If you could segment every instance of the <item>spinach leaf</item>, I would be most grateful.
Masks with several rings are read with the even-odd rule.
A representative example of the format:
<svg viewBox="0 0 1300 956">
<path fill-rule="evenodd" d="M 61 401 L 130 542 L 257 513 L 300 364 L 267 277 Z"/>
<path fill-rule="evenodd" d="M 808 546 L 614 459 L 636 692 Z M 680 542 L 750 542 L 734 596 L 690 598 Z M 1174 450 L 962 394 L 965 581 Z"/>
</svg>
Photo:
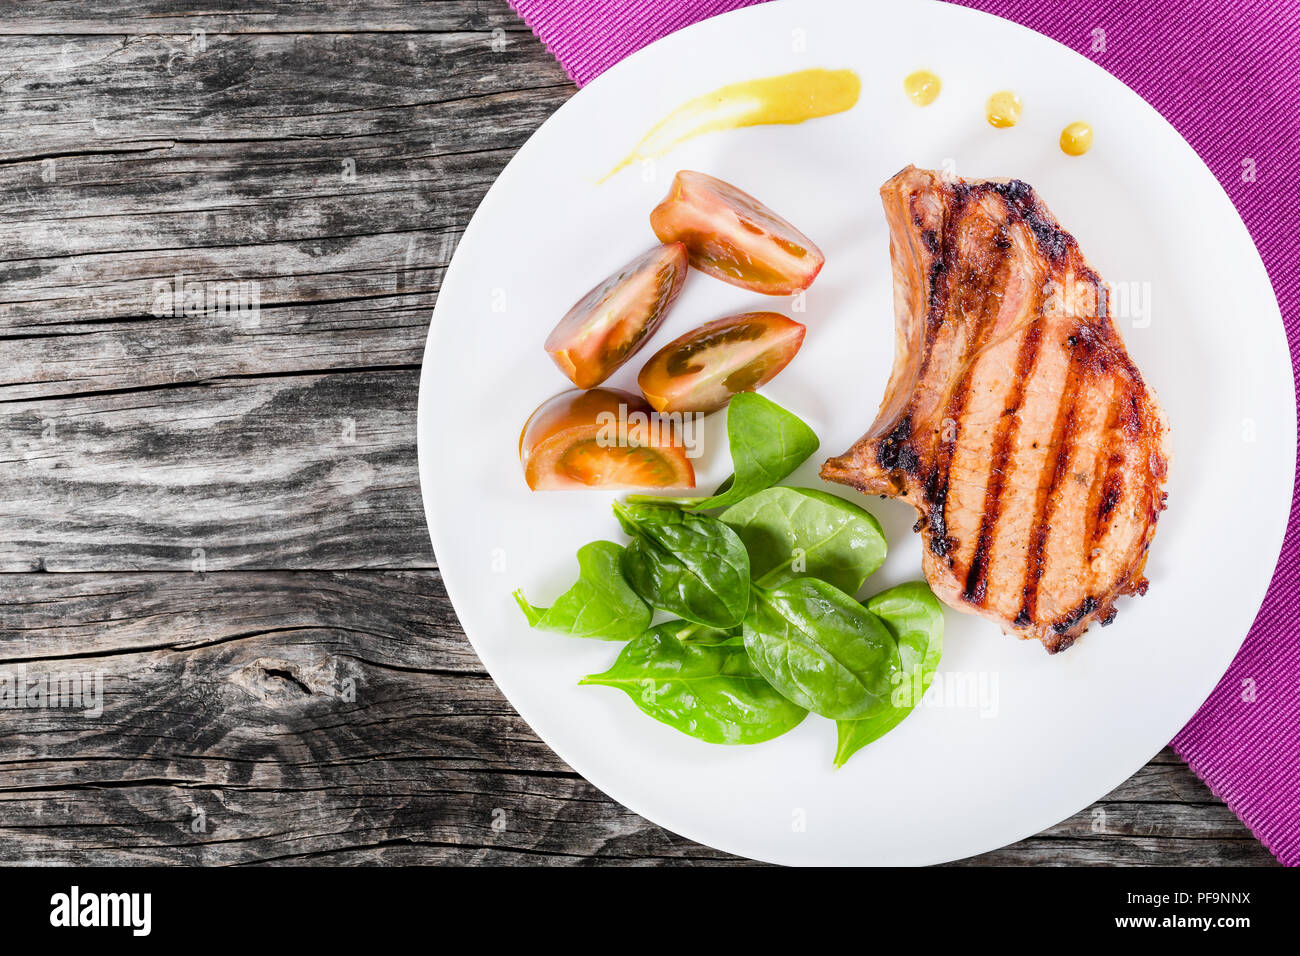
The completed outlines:
<svg viewBox="0 0 1300 956">
<path fill-rule="evenodd" d="M 728 507 L 784 479 L 817 450 L 820 442 L 812 429 L 795 415 L 756 393 L 743 392 L 734 396 L 729 404 L 727 423 L 728 439 L 734 472 L 711 497 L 630 496 L 628 500 L 634 503 L 665 503 L 696 510 Z"/>
<path fill-rule="evenodd" d="M 871 716 L 890 706 L 889 695 L 893 676 L 900 667 L 899 653 L 892 635 L 876 616 L 846 594 L 826 582 L 813 578 L 802 578 L 768 590 L 754 585 L 755 596 L 743 624 L 744 644 L 755 666 L 779 692 L 803 708 L 834 719 L 857 719 Z"/>
<path fill-rule="evenodd" d="M 834 766 L 841 766 L 858 750 L 889 732 L 907 716 L 931 684 L 942 654 L 944 620 L 941 605 L 924 582 L 910 582 L 887 590 L 866 601 L 866 607 L 880 618 L 897 641 L 901 664 L 890 699 L 890 707 L 878 715 L 864 719 L 838 721 L 838 741 Z"/>
<path fill-rule="evenodd" d="M 650 625 L 652 613 L 649 607 L 627 584 L 619 568 L 624 548 L 611 541 L 596 541 L 583 546 L 577 553 L 579 576 L 578 581 L 549 608 L 538 608 L 528 603 L 519 589 L 513 595 L 531 626 L 581 637 L 626 641 L 637 637 Z"/>
<path fill-rule="evenodd" d="M 675 634 L 689 625 L 678 620 L 649 630 L 623 648 L 613 666 L 607 672 L 587 676 L 579 683 L 611 686 L 625 691 L 642 712 L 690 736 L 715 744 L 753 744 L 772 739 L 797 726 L 808 713 L 773 689 L 751 663 L 743 647 L 735 644 L 703 644 L 680 641 Z"/>
<path fill-rule="evenodd" d="M 625 505 L 615 501 L 613 508 L 622 527 L 634 539 L 620 559 L 623 574 L 633 590 L 651 605 L 690 621 L 715 628 L 729 628 L 741 623 L 749 604 L 749 560 L 744 546 L 737 534 L 716 518 L 684 512 L 676 508 L 647 505 Z"/>
<path fill-rule="evenodd" d="M 815 489 L 774 487 L 762 490 L 725 510 L 718 518 L 737 532 L 749 553 L 752 578 L 761 586 L 770 587 L 801 577 L 818 577 L 852 596 L 885 559 L 887 543 L 878 520 L 868 512 L 847 500 Z"/>
</svg>

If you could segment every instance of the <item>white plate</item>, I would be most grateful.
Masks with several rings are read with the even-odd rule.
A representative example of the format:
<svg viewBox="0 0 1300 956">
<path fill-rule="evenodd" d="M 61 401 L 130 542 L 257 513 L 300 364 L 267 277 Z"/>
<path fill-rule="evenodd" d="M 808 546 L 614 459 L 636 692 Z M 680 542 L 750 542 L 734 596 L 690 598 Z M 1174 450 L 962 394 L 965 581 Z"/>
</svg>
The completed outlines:
<svg viewBox="0 0 1300 956">
<path fill-rule="evenodd" d="M 1145 102 L 1083 56 L 1009 22 L 949 4 L 866 4 L 852 0 L 815 0 L 758 5 L 687 28 L 632 56 L 573 97 L 528 141 L 494 184 L 466 231 L 438 298 L 426 351 L 419 406 L 420 468 L 425 511 L 446 587 L 474 648 L 506 696 L 543 740 L 591 783 L 639 814 L 692 840 L 761 860 L 793 864 L 929 864 L 981 853 L 1032 835 L 1085 808 L 1139 769 L 1182 728 L 1221 677 L 1252 623 L 1275 565 L 1289 508 L 1295 453 L 1295 395 L 1280 315 L 1255 247 L 1219 184 L 1178 134 Z M 814 716 L 779 740 L 752 747 L 718 747 L 695 741 L 643 716 L 620 691 L 575 683 L 612 663 L 619 646 L 530 631 L 509 595 L 516 586 L 544 605 L 573 580 L 576 548 L 594 538 L 621 539 L 605 492 L 529 493 L 515 451 L 520 428 L 535 405 L 569 386 L 541 349 L 554 322 L 588 287 L 655 241 L 646 218 L 678 168 L 700 169 L 734 182 L 792 218 L 827 253 L 827 265 L 807 296 L 807 337 L 801 354 L 764 393 L 803 416 L 822 438 L 822 450 L 793 479 L 813 486 L 821 459 L 846 449 L 872 421 L 891 365 L 893 332 L 887 232 L 876 190 L 908 162 L 975 177 L 1012 175 L 1034 185 L 1104 278 L 1150 290 L 1151 316 L 1119 322 L 1130 350 L 1169 413 L 1175 453 L 1168 501 L 1148 562 L 1149 596 L 1120 601 L 1117 622 L 1056 657 L 971 616 L 949 611 L 941 675 L 925 701 L 900 727 L 833 771 L 834 725 Z M 654 165 L 652 182 L 636 167 L 594 184 L 659 119 L 682 102 L 725 83 L 812 67 L 854 68 L 864 80 L 861 100 L 852 112 L 795 126 L 760 127 L 697 138 Z M 695 324 L 732 312 L 790 306 L 695 274 L 647 354 Z M 863 498 L 884 523 L 893 550 L 864 593 L 920 576 L 920 546 L 909 507 Z M 1022 94 L 1025 117 L 1014 130 L 992 130 L 983 119 L 983 101 L 1002 87 Z M 710 418 L 699 485 L 709 489 L 730 471 L 719 416 Z M 929 109 L 913 107 L 900 90 L 904 75 L 925 66 L 943 77 L 943 94 Z M 1096 145 L 1083 159 L 1068 158 L 1056 146 L 1060 128 L 1079 118 L 1093 123 Z M 633 389 L 639 362 L 632 362 L 608 384 Z M 962 706 L 962 681 L 985 696 Z"/>
</svg>

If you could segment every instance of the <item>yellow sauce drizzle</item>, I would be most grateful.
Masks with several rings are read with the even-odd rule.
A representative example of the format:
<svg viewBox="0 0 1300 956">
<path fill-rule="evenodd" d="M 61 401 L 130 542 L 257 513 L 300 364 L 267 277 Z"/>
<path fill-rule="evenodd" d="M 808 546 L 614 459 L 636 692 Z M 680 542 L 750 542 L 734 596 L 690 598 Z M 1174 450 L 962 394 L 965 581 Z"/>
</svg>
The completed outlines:
<svg viewBox="0 0 1300 956">
<path fill-rule="evenodd" d="M 924 107 L 933 103 L 940 93 L 942 85 L 939 76 L 927 70 L 918 70 L 908 75 L 904 80 L 904 90 L 915 105 Z"/>
<path fill-rule="evenodd" d="M 1072 156 L 1080 156 L 1084 154 L 1091 148 L 1093 137 L 1093 131 L 1089 124 L 1080 121 L 1072 123 L 1065 127 L 1060 136 L 1060 147 L 1065 154 Z"/>
<path fill-rule="evenodd" d="M 857 103 L 861 87 L 860 77 L 851 70 L 810 69 L 727 85 L 686 102 L 656 124 L 627 156 L 598 181 L 603 182 L 621 170 L 639 161 L 663 156 L 684 141 L 707 133 L 756 125 L 801 123 L 807 120 L 847 111 Z"/>
<path fill-rule="evenodd" d="M 986 118 L 990 125 L 997 128 L 1007 128 L 1015 126 L 1020 119 L 1023 105 L 1020 97 L 1010 90 L 1005 90 L 994 93 L 987 102 L 986 109 Z"/>
</svg>

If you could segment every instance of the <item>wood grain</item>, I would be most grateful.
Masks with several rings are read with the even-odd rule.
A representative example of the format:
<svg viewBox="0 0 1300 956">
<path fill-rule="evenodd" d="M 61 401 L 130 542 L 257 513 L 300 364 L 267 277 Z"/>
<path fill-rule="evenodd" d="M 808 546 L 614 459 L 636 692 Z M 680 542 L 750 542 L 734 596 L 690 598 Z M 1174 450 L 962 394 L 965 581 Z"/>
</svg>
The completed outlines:
<svg viewBox="0 0 1300 956">
<path fill-rule="evenodd" d="M 324 5 L 285 1 L 20 2 L 7 5 L 0 56 L 0 464 L 9 492 L 0 508 L 0 678 L 87 675 L 103 713 L 72 707 L 0 707 L 0 863 L 294 863 L 745 864 L 660 829 L 614 804 L 566 767 L 512 711 L 465 642 L 429 551 L 416 476 L 414 414 L 424 336 L 443 272 L 475 206 L 514 151 L 574 90 L 561 69 L 499 0 L 378 0 Z M 1273 858 L 1168 750 L 1097 805 L 1027 841 L 961 864 L 1270 864 Z M 159 309 L 158 286 L 176 287 L 233 284 L 257 289 L 257 310 Z"/>
<path fill-rule="evenodd" d="M 432 562 L 414 465 L 417 371 L 380 371 L 215 379 L 172 388 L 158 387 L 17 403 L 8 418 L 0 465 L 22 494 L 0 505 L 0 571 L 155 570 L 428 566 Z"/>
</svg>

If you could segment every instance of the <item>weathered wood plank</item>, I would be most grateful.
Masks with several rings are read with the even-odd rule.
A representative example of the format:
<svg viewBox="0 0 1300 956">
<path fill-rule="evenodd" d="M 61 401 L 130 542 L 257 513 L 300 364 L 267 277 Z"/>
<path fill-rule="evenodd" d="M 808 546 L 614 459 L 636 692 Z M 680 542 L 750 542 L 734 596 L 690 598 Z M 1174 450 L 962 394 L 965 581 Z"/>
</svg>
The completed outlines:
<svg viewBox="0 0 1300 956">
<path fill-rule="evenodd" d="M 431 310 L 428 293 L 385 295 L 327 303 L 280 306 L 264 303 L 257 311 L 76 324 L 76 328 L 46 327 L 37 333 L 2 335 L 10 361 L 0 366 L 0 408 L 12 415 L 27 416 L 28 401 L 115 390 L 191 384 L 223 377 L 417 367 L 421 359 Z M 377 284 L 403 280 L 403 273 L 384 274 L 380 265 L 373 274 Z"/>
<path fill-rule="evenodd" d="M 1121 839 L 1108 835 L 1093 839 L 1060 839 L 1039 835 L 1003 849 L 952 864 L 958 866 L 1193 866 L 1201 867 L 1277 866 L 1277 860 L 1248 832 L 1236 839 L 1223 835 L 1200 839 L 1130 837 Z"/>
<path fill-rule="evenodd" d="M 288 152 L 283 147 L 179 146 L 155 154 L 113 154 L 60 158 L 55 172 L 83 179 L 40 185 L 40 163 L 26 162 L 0 166 L 0 215 L 6 224 L 28 224 L 22 231 L 0 239 L 6 280 L 15 283 L 4 300 L 18 304 L 55 285 L 48 259 L 143 252 L 153 255 L 224 246 L 226 276 L 245 278 L 230 269 L 260 256 L 266 272 L 279 246 L 301 255 L 341 245 L 333 240 L 380 234 L 460 231 L 509 154 L 497 136 L 495 148 L 443 157 L 426 147 L 423 156 L 385 154 L 363 159 L 360 148 L 338 148 L 314 139 Z M 104 271 L 75 260 L 63 268 L 80 282 Z M 136 292 L 135 309 L 149 303 L 151 283 Z M 98 190 L 109 190 L 113 199 L 93 199 Z M 395 149 L 401 144 L 384 141 L 374 148 Z M 159 270 L 152 277 L 171 277 Z"/>
<path fill-rule="evenodd" d="M 354 0 L 331 4 L 303 3 L 299 0 L 208 0 L 199 8 L 190 0 L 139 0 L 125 5 L 115 0 L 7 0 L 5 21 L 0 35 L 37 34 L 105 34 L 175 32 L 186 34 L 193 28 L 225 33 L 254 32 L 377 32 L 495 30 L 519 33 L 527 29 L 504 3 L 490 0 Z"/>
<path fill-rule="evenodd" d="M 157 283 L 163 283 L 169 293 L 175 288 L 178 275 L 185 283 L 257 282 L 261 307 L 318 305 L 410 293 L 423 293 L 430 302 L 459 237 L 459 231 L 429 229 L 249 245 L 195 247 L 173 250 L 125 251 L 85 254 L 72 257 L 11 260 L 0 266 L 0 336 L 76 335 L 85 330 L 70 327 L 80 322 L 97 324 L 162 318 L 171 327 L 195 316 L 157 316 Z"/>
<path fill-rule="evenodd" d="M 177 143 L 145 152 L 107 152 L 0 165 L 0 222 L 29 224 L 19 233 L 0 236 L 0 250 L 8 281 L 27 282 L 42 276 L 42 259 L 101 253 L 239 247 L 231 256 L 273 252 L 272 245 L 295 243 L 303 253 L 323 246 L 323 240 L 364 235 L 448 230 L 459 233 L 489 185 L 533 126 L 525 118 L 484 131 L 459 133 L 455 141 L 435 146 L 427 138 L 428 130 L 360 137 L 345 143 L 312 137 L 287 143 Z M 532 117 L 539 123 L 558 103 L 538 107 Z M 5 295 L 9 301 L 28 297 Z"/>
<path fill-rule="evenodd" d="M 100 673 L 103 680 L 104 715 L 90 719 L 72 709 L 0 710 L 0 733 L 9 745 L 0 776 L 0 833 L 22 839 L 0 841 L 0 862 L 31 857 L 70 862 L 469 862 L 584 863 L 741 862 L 667 833 L 622 809 L 575 776 L 506 704 L 464 640 L 434 570 L 405 572 L 11 575 L 11 592 L 24 598 L 0 605 L 0 673 Z M 1105 800 L 1033 839 L 967 863 L 1268 863 L 1269 856 L 1168 750 Z"/>
<path fill-rule="evenodd" d="M 420 499 L 415 462 L 418 369 L 316 375 L 214 380 L 200 384 L 69 397 L 10 404 L 0 420 L 0 465 L 13 492 L 0 507 L 0 571 L 153 570 L 187 571 L 198 561 L 208 569 L 390 567 L 428 566 L 432 560 Z"/>
<path fill-rule="evenodd" d="M 304 629 L 383 635 L 386 662 L 394 666 L 482 676 L 484 670 L 465 637 L 435 569 L 409 571 L 287 572 L 10 574 L 3 579 L 5 586 L 0 603 L 0 662 L 123 654 L 162 649 L 182 650 L 268 631 Z"/>
<path fill-rule="evenodd" d="M 575 89 L 559 67 L 530 36 L 471 33 L 389 35 L 387 34 L 222 34 L 206 37 L 201 47 L 189 36 L 17 36 L 0 45 L 0 159 L 65 156 L 106 151 L 165 149 L 171 142 L 282 141 L 305 137 L 336 137 L 340 164 L 356 137 L 420 130 L 445 147 L 524 116 L 548 113 Z"/>
</svg>

